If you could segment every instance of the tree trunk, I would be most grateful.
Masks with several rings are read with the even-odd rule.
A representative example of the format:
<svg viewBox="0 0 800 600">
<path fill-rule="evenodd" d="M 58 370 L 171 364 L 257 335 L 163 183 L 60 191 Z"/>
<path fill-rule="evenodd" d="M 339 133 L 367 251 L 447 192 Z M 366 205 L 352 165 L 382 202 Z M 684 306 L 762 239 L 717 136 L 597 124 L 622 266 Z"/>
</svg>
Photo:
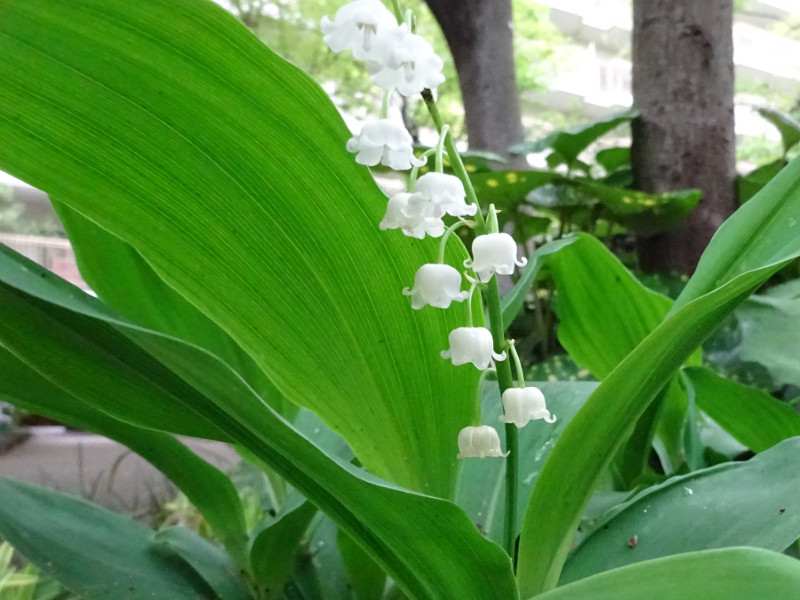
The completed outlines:
<svg viewBox="0 0 800 600">
<path fill-rule="evenodd" d="M 459 78 L 465 112 L 466 129 L 471 149 L 491 151 L 506 157 L 510 146 L 524 140 L 514 62 L 511 0 L 426 0 L 442 30 L 452 53 Z"/>
<path fill-rule="evenodd" d="M 733 0 L 633 0 L 633 98 L 641 116 L 634 122 L 632 160 L 637 187 L 645 192 L 658 193 L 688 188 L 698 188 L 704 193 L 700 203 L 681 227 L 671 232 L 640 241 L 638 249 L 641 267 L 649 271 L 672 269 L 688 274 L 693 272 L 699 258 L 717 228 L 736 209 L 735 186 L 734 76 L 732 34 Z"/>
</svg>

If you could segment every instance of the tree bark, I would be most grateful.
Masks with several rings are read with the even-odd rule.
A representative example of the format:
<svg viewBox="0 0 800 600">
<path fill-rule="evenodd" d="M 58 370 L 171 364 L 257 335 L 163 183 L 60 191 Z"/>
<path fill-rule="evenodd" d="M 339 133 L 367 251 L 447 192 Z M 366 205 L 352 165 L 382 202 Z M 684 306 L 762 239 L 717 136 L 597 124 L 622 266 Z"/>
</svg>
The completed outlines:
<svg viewBox="0 0 800 600">
<path fill-rule="evenodd" d="M 504 157 L 508 157 L 508 147 L 524 140 L 514 62 L 511 0 L 426 0 L 442 30 L 452 53 L 462 93 L 466 127 L 470 148 L 494 152 Z"/>
<path fill-rule="evenodd" d="M 653 194 L 689 188 L 702 189 L 703 198 L 681 227 L 671 232 L 640 240 L 638 249 L 640 264 L 647 272 L 671 269 L 688 274 L 692 273 L 704 249 L 719 226 L 736 208 L 735 185 L 734 75 L 732 34 L 733 0 L 633 0 L 633 100 L 641 115 L 633 125 L 632 161 L 637 188 Z"/>
</svg>

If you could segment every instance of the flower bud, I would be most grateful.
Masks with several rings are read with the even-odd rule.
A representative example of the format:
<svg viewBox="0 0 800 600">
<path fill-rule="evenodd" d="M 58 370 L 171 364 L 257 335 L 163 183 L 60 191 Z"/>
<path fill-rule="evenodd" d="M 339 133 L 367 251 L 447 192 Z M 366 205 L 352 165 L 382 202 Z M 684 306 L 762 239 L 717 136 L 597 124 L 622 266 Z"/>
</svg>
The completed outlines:
<svg viewBox="0 0 800 600">
<path fill-rule="evenodd" d="M 527 387 L 525 388 L 509 388 L 501 395 L 505 414 L 498 419 L 504 423 L 514 423 L 519 429 L 532 420 L 543 419 L 550 424 L 557 420 L 546 408 L 544 395 L 537 387 Z"/>
<path fill-rule="evenodd" d="M 457 458 L 465 458 L 474 457 L 482 459 L 486 457 L 504 457 L 508 455 L 508 452 L 503 453 L 501 449 L 499 436 L 497 431 L 492 427 L 484 425 L 478 426 L 465 427 L 459 432 L 458 439 L 459 452 Z"/>
<path fill-rule="evenodd" d="M 469 292 L 461 290 L 462 276 L 456 269 L 449 265 L 441 264 L 425 264 L 417 270 L 413 289 L 405 288 L 403 294 L 411 297 L 413 309 L 420 309 L 426 305 L 444 309 L 448 308 L 453 301 L 460 302 L 468 298 Z"/>
<path fill-rule="evenodd" d="M 364 125 L 359 135 L 351 137 L 347 144 L 347 151 L 352 152 L 357 152 L 356 162 L 363 165 L 374 166 L 380 163 L 396 170 L 406 170 L 414 166 L 423 166 L 427 160 L 416 158 L 413 151 L 411 136 L 403 125 L 394 122 L 389 119 L 381 119 Z"/>
<path fill-rule="evenodd" d="M 509 275 L 513 273 L 515 265 L 521 267 L 527 264 L 527 258 L 517 259 L 517 245 L 511 236 L 506 233 L 492 233 L 485 235 L 477 236 L 474 240 L 472 246 L 473 259 L 471 263 L 468 258 L 464 263 L 465 267 L 473 269 L 482 283 L 488 282 L 495 273 Z"/>
<path fill-rule="evenodd" d="M 449 335 L 450 348 L 441 353 L 442 358 L 451 358 L 453 365 L 460 365 L 472 362 L 478 369 L 483 370 L 488 368 L 493 364 L 493 360 L 505 360 L 506 352 L 498 354 L 493 351 L 493 339 L 490 331 L 484 327 L 460 327 L 453 330 Z"/>
<path fill-rule="evenodd" d="M 407 217 L 403 211 L 407 204 L 411 194 L 403 192 L 394 196 L 388 201 L 386 213 L 379 226 L 381 230 L 400 228 L 405 235 L 419 239 L 424 238 L 426 234 L 432 237 L 442 237 L 445 227 L 441 218 L 428 217 L 421 214 L 414 217 Z"/>
</svg>

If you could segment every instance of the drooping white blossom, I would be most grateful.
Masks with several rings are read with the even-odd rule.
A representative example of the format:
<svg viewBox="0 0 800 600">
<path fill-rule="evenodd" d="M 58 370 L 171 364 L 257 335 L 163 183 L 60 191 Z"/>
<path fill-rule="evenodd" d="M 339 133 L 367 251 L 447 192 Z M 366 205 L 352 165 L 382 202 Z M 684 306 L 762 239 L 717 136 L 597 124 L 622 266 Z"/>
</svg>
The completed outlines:
<svg viewBox="0 0 800 600">
<path fill-rule="evenodd" d="M 463 184 L 459 178 L 453 175 L 434 172 L 430 172 L 423 175 L 417 180 L 414 193 L 405 210 L 406 216 L 413 216 L 423 212 L 441 217 L 447 214 L 454 216 L 474 216 L 477 211 L 477 204 L 466 204 L 466 193 Z"/>
<path fill-rule="evenodd" d="M 462 276 L 456 269 L 449 265 L 441 264 L 424 264 L 417 271 L 415 275 L 414 286 L 411 290 L 407 287 L 403 290 L 403 294 L 411 297 L 412 309 L 420 309 L 427 305 L 444 309 L 448 308 L 453 301 L 460 302 L 468 298 L 469 292 L 461 290 Z"/>
<path fill-rule="evenodd" d="M 531 386 L 523 388 L 509 388 L 502 394 L 502 401 L 505 414 L 498 419 L 502 422 L 515 424 L 519 429 L 532 420 L 544 419 L 548 423 L 556 422 L 556 417 L 547 410 L 544 396 L 539 388 Z"/>
<path fill-rule="evenodd" d="M 517 246 L 512 237 L 506 233 L 493 233 L 479 236 L 473 240 L 472 249 L 473 259 L 465 261 L 464 265 L 474 270 L 481 282 L 488 282 L 495 273 L 508 275 L 513 273 L 515 265 L 521 267 L 527 265 L 527 259 L 523 257 L 517 260 Z"/>
<path fill-rule="evenodd" d="M 350 138 L 346 146 L 348 151 L 357 153 L 356 162 L 368 166 L 374 166 L 380 163 L 396 170 L 407 170 L 415 166 L 423 166 L 427 160 L 414 157 L 412 144 L 413 140 L 404 126 L 389 119 L 381 119 L 364 125 L 359 135 Z"/>
<path fill-rule="evenodd" d="M 502 451 L 498 432 L 492 427 L 486 425 L 465 427 L 459 432 L 458 439 L 459 452 L 456 458 L 468 458 L 473 457 L 482 459 L 486 457 L 506 457 L 510 452 L 503 453 Z"/>
<path fill-rule="evenodd" d="M 393 14 L 378 0 L 356 0 L 345 5 L 338 10 L 333 20 L 324 15 L 319 25 L 324 34 L 323 41 L 335 52 L 340 52 L 349 48 L 356 59 L 383 64 L 388 56 L 388 52 L 398 37 L 399 27 Z"/>
<path fill-rule="evenodd" d="M 432 237 L 441 237 L 445 231 L 445 226 L 441 218 L 427 216 L 422 214 L 412 217 L 405 216 L 404 210 L 411 194 L 405 192 L 394 195 L 388 202 L 386 213 L 379 226 L 381 230 L 394 229 L 400 228 L 405 235 L 419 239 L 424 238 L 426 234 Z"/>
<path fill-rule="evenodd" d="M 452 360 L 453 365 L 459 365 L 471 363 L 481 370 L 486 369 L 493 365 L 493 360 L 503 360 L 507 357 L 505 351 L 499 354 L 495 353 L 493 347 L 493 339 L 490 331 L 484 327 L 460 327 L 453 330 L 449 335 L 450 348 L 440 353 L 443 358 Z"/>
<path fill-rule="evenodd" d="M 367 65 L 373 83 L 386 90 L 397 90 L 401 95 L 408 96 L 419 93 L 426 88 L 434 90 L 446 79 L 442 73 L 443 61 L 435 52 L 430 44 L 420 36 L 410 32 L 406 24 L 401 24 L 398 29 L 391 33 L 388 51 L 384 60 L 369 61 Z"/>
</svg>

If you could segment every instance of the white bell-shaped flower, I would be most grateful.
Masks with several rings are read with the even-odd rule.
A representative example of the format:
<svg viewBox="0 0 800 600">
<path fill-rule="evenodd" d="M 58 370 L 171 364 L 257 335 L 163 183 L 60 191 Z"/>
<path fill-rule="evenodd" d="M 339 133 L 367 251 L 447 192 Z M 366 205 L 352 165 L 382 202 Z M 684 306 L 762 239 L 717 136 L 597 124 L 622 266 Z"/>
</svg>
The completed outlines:
<svg viewBox="0 0 800 600">
<path fill-rule="evenodd" d="M 527 387 L 525 388 L 509 388 L 501 396 L 505 414 L 498 419 L 502 422 L 515 424 L 519 428 L 525 426 L 529 421 L 543 419 L 550 424 L 556 421 L 556 417 L 546 409 L 545 398 L 541 390 L 535 387 Z"/>
<path fill-rule="evenodd" d="M 456 458 L 468 458 L 473 457 L 482 459 L 486 457 L 506 457 L 510 452 L 502 452 L 498 433 L 492 426 L 482 425 L 466 427 L 459 432 L 458 439 L 459 452 Z"/>
<path fill-rule="evenodd" d="M 381 64 L 387 59 L 388 53 L 398 37 L 399 27 L 393 14 L 378 0 L 355 0 L 340 8 L 332 21 L 325 15 L 320 22 L 320 28 L 324 34 L 323 41 L 335 52 L 340 52 L 349 48 L 356 59 L 375 62 Z"/>
<path fill-rule="evenodd" d="M 440 217 L 446 214 L 453 216 L 474 216 L 477 211 L 477 205 L 465 203 L 466 193 L 463 184 L 459 178 L 453 175 L 434 172 L 430 172 L 421 176 L 416 182 L 414 194 L 405 210 L 406 216 L 413 216 L 421 213 L 425 213 Z"/>
<path fill-rule="evenodd" d="M 384 61 L 372 61 L 367 63 L 373 83 L 386 90 L 396 90 L 404 96 L 414 95 L 426 88 L 434 90 L 446 79 L 442 73 L 443 61 L 435 52 L 430 44 L 420 36 L 410 32 L 405 23 L 392 33 L 388 52 Z"/>
<path fill-rule="evenodd" d="M 412 290 L 407 287 L 403 290 L 403 294 L 411 297 L 412 309 L 420 309 L 426 305 L 444 309 L 448 308 L 453 301 L 460 302 L 468 298 L 469 292 L 461 290 L 462 276 L 456 269 L 449 265 L 441 264 L 425 264 L 417 270 Z"/>
<path fill-rule="evenodd" d="M 441 218 L 430 217 L 421 214 L 414 217 L 408 217 L 404 212 L 411 194 L 404 192 L 395 195 L 388 201 L 386 213 L 379 226 L 381 230 L 400 228 L 406 236 L 422 239 L 426 234 L 432 237 L 441 237 L 445 231 L 445 226 Z"/>
<path fill-rule="evenodd" d="M 347 150 L 351 152 L 357 152 L 356 162 L 363 165 L 374 166 L 381 163 L 395 170 L 407 170 L 415 166 L 422 166 L 426 163 L 426 159 L 419 159 L 414 156 L 412 145 L 413 140 L 404 126 L 389 119 L 382 119 L 365 124 L 360 134 L 351 138 L 347 143 Z"/>
<path fill-rule="evenodd" d="M 463 265 L 474 270 L 481 282 L 488 282 L 495 273 L 509 275 L 513 273 L 515 265 L 521 267 L 527 265 L 527 259 L 523 257 L 517 260 L 517 245 L 511 236 L 506 233 L 493 233 L 485 235 L 477 236 L 474 240 L 472 246 L 473 261 L 467 259 Z"/>
<path fill-rule="evenodd" d="M 484 327 L 460 327 L 453 330 L 449 335 L 450 348 L 440 353 L 443 358 L 452 360 L 453 365 L 460 365 L 472 362 L 480 370 L 486 369 L 493 365 L 493 360 L 504 360 L 507 356 L 505 351 L 500 354 L 495 353 L 493 347 L 493 339 L 490 331 Z"/>
</svg>

